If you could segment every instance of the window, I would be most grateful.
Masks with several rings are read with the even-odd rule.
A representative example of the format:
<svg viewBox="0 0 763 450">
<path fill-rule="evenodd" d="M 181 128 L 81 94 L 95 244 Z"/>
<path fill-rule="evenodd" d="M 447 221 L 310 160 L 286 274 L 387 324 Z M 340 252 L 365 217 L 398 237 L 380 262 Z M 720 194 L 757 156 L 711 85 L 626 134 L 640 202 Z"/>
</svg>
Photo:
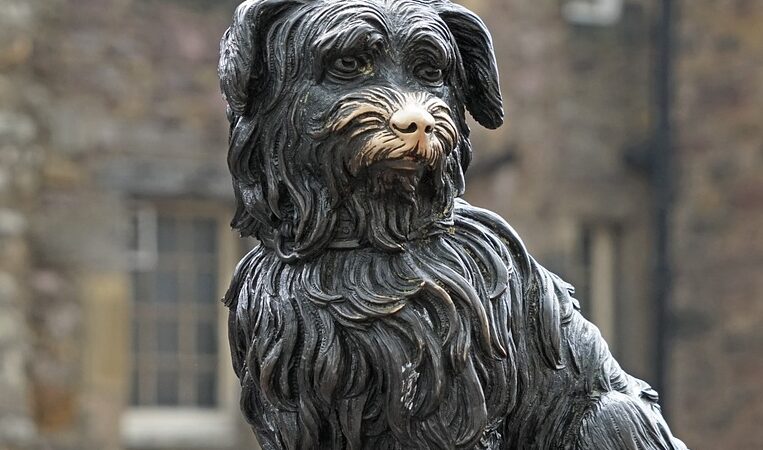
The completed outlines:
<svg viewBox="0 0 763 450">
<path fill-rule="evenodd" d="M 234 414 L 230 364 L 228 360 L 224 324 L 225 309 L 219 300 L 237 257 L 235 237 L 227 225 L 227 210 L 192 204 L 143 204 L 138 207 L 134 216 L 131 241 L 132 321 L 130 408 L 123 421 L 123 431 L 127 445 L 140 447 L 220 445 L 231 438 Z"/>
<path fill-rule="evenodd" d="M 620 244 L 621 236 L 620 227 L 615 224 L 605 222 L 585 225 L 580 230 L 582 278 L 579 288 L 579 296 L 584 315 L 597 326 L 613 351 L 617 348 L 617 318 L 618 280 L 620 268 Z"/>
</svg>

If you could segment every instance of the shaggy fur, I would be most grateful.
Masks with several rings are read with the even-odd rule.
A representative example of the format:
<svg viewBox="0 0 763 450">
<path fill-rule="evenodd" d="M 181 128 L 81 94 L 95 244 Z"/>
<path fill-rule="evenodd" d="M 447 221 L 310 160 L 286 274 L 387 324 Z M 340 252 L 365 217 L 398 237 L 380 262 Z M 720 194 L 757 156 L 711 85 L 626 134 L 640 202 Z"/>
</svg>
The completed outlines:
<svg viewBox="0 0 763 450">
<path fill-rule="evenodd" d="M 459 200 L 471 154 L 465 112 L 490 129 L 501 125 L 503 115 L 491 39 L 483 24 L 472 12 L 444 0 L 261 0 L 243 2 L 221 44 L 220 78 L 231 124 L 229 160 L 238 207 L 232 226 L 262 241 L 238 266 L 224 303 L 230 308 L 229 335 L 234 368 L 242 386 L 241 407 L 264 449 L 523 449 L 588 448 L 683 449 L 660 416 L 656 395 L 646 384 L 625 374 L 613 359 L 596 328 L 580 316 L 570 286 L 538 265 L 528 254 L 518 236 L 500 217 Z M 398 111 L 417 111 L 433 121 L 425 136 L 395 129 L 392 117 Z"/>
</svg>

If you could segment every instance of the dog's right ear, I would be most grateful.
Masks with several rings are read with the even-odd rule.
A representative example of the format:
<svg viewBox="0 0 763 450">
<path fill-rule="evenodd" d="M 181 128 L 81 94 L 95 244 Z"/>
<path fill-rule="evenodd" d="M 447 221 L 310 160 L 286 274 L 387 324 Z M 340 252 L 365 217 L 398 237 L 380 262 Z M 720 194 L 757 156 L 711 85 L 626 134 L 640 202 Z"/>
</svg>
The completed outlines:
<svg viewBox="0 0 763 450">
<path fill-rule="evenodd" d="M 252 88 L 262 81 L 268 70 L 264 46 L 268 25 L 272 24 L 278 16 L 297 2 L 293 0 L 247 0 L 240 4 L 235 11 L 233 22 L 222 38 L 220 46 L 220 56 L 218 71 L 222 93 L 230 109 L 229 113 L 238 116 L 244 115 L 250 107 L 252 102 Z"/>
</svg>

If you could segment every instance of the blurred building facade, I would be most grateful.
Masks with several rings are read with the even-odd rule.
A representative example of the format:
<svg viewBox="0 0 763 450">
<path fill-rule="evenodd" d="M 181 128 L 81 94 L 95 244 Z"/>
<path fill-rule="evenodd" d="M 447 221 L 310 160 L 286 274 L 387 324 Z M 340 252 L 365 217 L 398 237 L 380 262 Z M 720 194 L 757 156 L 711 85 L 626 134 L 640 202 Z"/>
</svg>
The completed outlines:
<svg viewBox="0 0 763 450">
<path fill-rule="evenodd" d="M 235 382 L 227 358 L 223 307 L 217 303 L 234 265 L 247 245 L 227 228 L 232 202 L 225 160 L 227 126 L 216 80 L 217 43 L 230 19 L 236 0 L 0 0 L 0 449 L 251 448 L 254 442 L 238 414 Z M 763 4 L 755 0 L 676 0 L 670 22 L 659 0 L 599 1 L 615 10 L 574 9 L 575 0 L 472 0 L 462 2 L 485 18 L 496 43 L 508 124 L 493 133 L 474 127 L 475 158 L 468 176 L 468 201 L 500 212 L 518 231 L 538 261 L 576 284 L 585 314 L 599 326 L 625 370 L 659 386 L 674 432 L 693 448 L 756 448 L 763 444 L 763 392 L 760 356 L 763 351 L 763 128 Z"/>
</svg>

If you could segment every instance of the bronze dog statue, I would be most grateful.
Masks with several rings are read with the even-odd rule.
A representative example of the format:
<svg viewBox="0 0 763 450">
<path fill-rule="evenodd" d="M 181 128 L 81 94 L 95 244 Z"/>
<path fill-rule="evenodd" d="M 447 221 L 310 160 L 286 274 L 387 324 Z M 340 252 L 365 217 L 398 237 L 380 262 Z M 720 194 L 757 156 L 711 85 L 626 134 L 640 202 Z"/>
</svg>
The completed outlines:
<svg viewBox="0 0 763 450">
<path fill-rule="evenodd" d="M 233 364 L 242 387 L 241 408 L 264 449 L 558 449 L 685 449 L 660 416 L 656 393 L 646 384 L 622 372 L 596 328 L 579 314 L 572 287 L 533 261 L 513 229 L 502 218 L 460 200 L 471 155 L 466 110 L 483 126 L 494 129 L 503 123 L 503 111 L 491 38 L 482 21 L 469 10 L 445 0 L 249 0 L 240 5 L 222 41 L 219 73 L 231 127 L 228 160 L 238 205 L 232 227 L 261 241 L 238 265 L 224 303 L 230 308 L 229 333 Z"/>
</svg>

